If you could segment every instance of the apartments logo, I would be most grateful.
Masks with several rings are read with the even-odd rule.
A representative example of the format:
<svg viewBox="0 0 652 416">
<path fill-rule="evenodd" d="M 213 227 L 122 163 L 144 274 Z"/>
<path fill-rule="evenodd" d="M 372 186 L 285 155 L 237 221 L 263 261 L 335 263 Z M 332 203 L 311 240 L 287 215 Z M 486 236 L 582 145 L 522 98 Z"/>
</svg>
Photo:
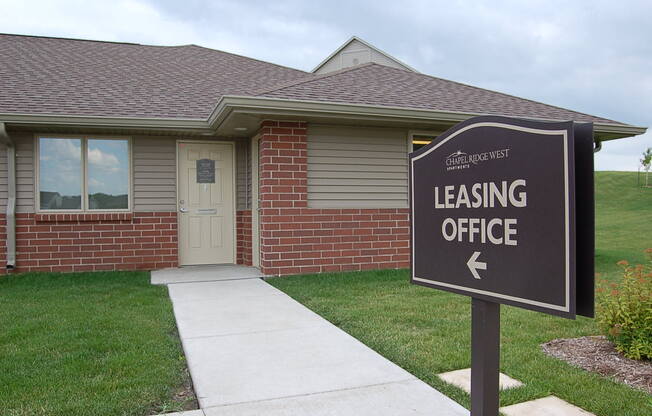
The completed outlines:
<svg viewBox="0 0 652 416">
<path fill-rule="evenodd" d="M 492 160 L 505 159 L 509 157 L 510 148 L 505 148 L 486 152 L 471 154 L 466 153 L 459 150 L 446 157 L 445 162 L 447 171 L 466 169 L 470 168 L 484 162 Z"/>
</svg>

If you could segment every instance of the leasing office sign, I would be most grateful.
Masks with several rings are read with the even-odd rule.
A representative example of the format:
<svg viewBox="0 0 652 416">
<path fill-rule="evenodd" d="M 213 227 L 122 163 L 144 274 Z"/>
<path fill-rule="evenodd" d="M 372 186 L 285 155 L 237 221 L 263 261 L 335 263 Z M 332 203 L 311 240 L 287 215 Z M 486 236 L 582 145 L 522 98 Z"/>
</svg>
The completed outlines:
<svg viewBox="0 0 652 416">
<path fill-rule="evenodd" d="M 593 316 L 593 202 L 592 127 L 586 124 L 537 122 L 497 117 L 478 117 L 459 124 L 410 156 L 410 178 L 412 225 L 412 282 L 495 302 L 508 304 L 573 318 L 576 313 Z"/>
</svg>

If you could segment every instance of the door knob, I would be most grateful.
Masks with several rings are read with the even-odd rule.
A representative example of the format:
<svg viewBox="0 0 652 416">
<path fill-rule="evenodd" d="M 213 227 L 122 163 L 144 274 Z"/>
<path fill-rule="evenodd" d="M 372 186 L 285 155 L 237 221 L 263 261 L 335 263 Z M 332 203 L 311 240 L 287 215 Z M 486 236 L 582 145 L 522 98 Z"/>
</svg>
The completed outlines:
<svg viewBox="0 0 652 416">
<path fill-rule="evenodd" d="M 188 209 L 182 207 L 179 209 L 181 213 L 187 213 L 188 211 Z"/>
</svg>

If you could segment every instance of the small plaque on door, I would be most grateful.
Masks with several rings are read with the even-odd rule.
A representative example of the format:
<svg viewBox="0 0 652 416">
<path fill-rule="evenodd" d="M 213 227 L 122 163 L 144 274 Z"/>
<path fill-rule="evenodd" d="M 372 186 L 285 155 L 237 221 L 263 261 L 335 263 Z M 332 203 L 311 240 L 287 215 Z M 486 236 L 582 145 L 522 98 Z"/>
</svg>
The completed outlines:
<svg viewBox="0 0 652 416">
<path fill-rule="evenodd" d="M 215 183 L 215 161 L 210 159 L 197 159 L 196 162 L 196 172 L 197 176 L 196 181 L 198 183 Z"/>
</svg>

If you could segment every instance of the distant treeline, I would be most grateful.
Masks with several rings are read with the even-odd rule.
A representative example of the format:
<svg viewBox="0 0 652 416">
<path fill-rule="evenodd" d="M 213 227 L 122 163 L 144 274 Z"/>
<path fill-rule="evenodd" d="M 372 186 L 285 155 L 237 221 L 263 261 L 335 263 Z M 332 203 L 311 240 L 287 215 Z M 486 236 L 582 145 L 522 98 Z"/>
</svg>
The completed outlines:
<svg viewBox="0 0 652 416">
<path fill-rule="evenodd" d="M 57 192 L 40 191 L 40 209 L 49 210 L 77 210 L 81 208 L 81 195 L 62 195 Z M 108 210 L 117 209 L 128 209 L 128 194 L 113 195 L 102 193 L 96 193 L 89 196 L 89 209 L 104 209 Z"/>
</svg>

